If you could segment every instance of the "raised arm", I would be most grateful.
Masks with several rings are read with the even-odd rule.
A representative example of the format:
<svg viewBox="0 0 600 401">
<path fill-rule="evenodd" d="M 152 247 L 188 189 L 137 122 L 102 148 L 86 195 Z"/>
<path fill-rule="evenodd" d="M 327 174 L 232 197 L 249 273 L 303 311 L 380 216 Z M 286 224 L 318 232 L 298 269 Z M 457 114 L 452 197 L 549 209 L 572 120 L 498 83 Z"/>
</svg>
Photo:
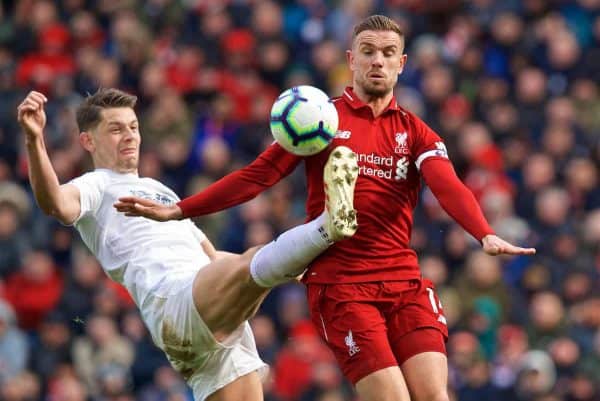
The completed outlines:
<svg viewBox="0 0 600 401">
<path fill-rule="evenodd" d="M 517 247 L 496 236 L 486 220 L 477 201 L 472 193 L 458 178 L 450 161 L 446 159 L 432 159 L 424 160 L 420 167 L 421 173 L 429 187 L 440 203 L 444 210 L 470 234 L 482 243 L 483 250 L 490 255 L 507 254 L 534 254 L 536 249 Z"/>
<path fill-rule="evenodd" d="M 43 105 L 48 101 L 42 93 L 31 91 L 18 107 L 17 112 L 18 121 L 22 128 L 25 136 L 25 143 L 28 160 L 29 179 L 37 202 L 43 212 L 56 218 L 64 224 L 72 224 L 80 213 L 80 196 L 78 188 L 72 184 L 61 185 L 51 164 L 45 145 L 43 133 L 46 122 L 46 116 Z"/>
<path fill-rule="evenodd" d="M 204 215 L 216 212 L 235 206 L 252 199 L 265 190 L 274 185 L 290 173 L 298 165 L 302 158 L 294 155 L 281 148 L 278 144 L 274 143 L 249 165 L 222 178 L 211 185 L 201 192 L 184 199 L 175 205 L 168 206 L 147 200 L 133 197 L 120 198 L 114 207 L 129 216 L 141 216 L 160 221 L 164 221 Z"/>
</svg>

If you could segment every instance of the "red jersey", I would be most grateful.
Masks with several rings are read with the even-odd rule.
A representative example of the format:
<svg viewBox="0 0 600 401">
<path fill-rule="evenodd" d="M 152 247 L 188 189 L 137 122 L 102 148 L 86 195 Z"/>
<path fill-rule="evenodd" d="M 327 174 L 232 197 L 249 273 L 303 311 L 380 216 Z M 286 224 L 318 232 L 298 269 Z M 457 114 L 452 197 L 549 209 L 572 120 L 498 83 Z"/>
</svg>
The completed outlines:
<svg viewBox="0 0 600 401">
<path fill-rule="evenodd" d="M 310 283 L 365 282 L 388 280 L 406 280 L 421 277 L 416 254 L 409 246 L 413 222 L 413 211 L 417 203 L 420 186 L 419 165 L 426 157 L 447 158 L 447 154 L 442 140 L 422 120 L 398 106 L 394 98 L 381 116 L 374 117 L 371 108 L 356 97 L 351 88 L 347 88 L 342 96 L 333 100 L 339 115 L 339 128 L 333 143 L 327 151 L 305 159 L 308 187 L 307 214 L 310 220 L 322 213 L 324 206 L 323 169 L 332 148 L 341 145 L 347 146 L 358 155 L 359 174 L 355 189 L 354 206 L 356 210 L 359 228 L 353 237 L 335 244 L 310 265 L 304 280 Z"/>
<path fill-rule="evenodd" d="M 409 246 L 413 222 L 413 213 L 420 189 L 420 167 L 425 162 L 423 171 L 432 189 L 449 214 L 479 240 L 486 234 L 492 233 L 473 196 L 456 177 L 441 138 L 416 116 L 398 106 L 394 98 L 380 116 L 374 117 L 371 108 L 356 97 L 351 88 L 347 88 L 342 96 L 333 100 L 339 115 L 339 128 L 334 140 L 326 150 L 316 155 L 304 158 L 288 153 L 275 142 L 251 164 L 223 178 L 202 192 L 178 203 L 186 217 L 210 213 L 236 205 L 251 199 L 292 172 L 301 161 L 305 161 L 308 190 L 306 207 L 308 219 L 312 220 L 321 214 L 324 208 L 323 169 L 332 148 L 342 145 L 351 148 L 358 156 L 359 175 L 356 183 L 354 201 L 359 227 L 354 236 L 333 245 L 310 264 L 304 279 L 306 283 L 346 283 L 406 280 L 421 277 L 416 254 Z"/>
</svg>

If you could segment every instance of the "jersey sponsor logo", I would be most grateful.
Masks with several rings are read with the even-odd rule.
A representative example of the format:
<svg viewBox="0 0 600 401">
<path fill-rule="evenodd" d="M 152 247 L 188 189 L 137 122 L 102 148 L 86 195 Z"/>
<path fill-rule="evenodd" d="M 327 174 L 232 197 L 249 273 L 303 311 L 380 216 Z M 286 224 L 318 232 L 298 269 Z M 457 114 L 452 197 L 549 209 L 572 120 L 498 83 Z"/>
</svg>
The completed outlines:
<svg viewBox="0 0 600 401">
<path fill-rule="evenodd" d="M 388 179 L 398 181 L 407 179 L 410 162 L 405 155 L 394 162 L 394 156 L 383 157 L 373 153 L 366 154 L 358 153 L 358 163 L 368 163 L 371 165 L 359 165 L 359 175 L 363 175 Z"/>
<path fill-rule="evenodd" d="M 374 164 L 378 166 L 389 166 L 389 167 L 393 166 L 393 156 L 385 157 L 380 156 L 374 153 L 366 154 L 358 153 L 358 162 L 365 162 Z"/>
<path fill-rule="evenodd" d="M 351 131 L 345 130 L 338 130 L 337 132 L 336 130 L 335 138 L 344 139 L 349 139 L 351 136 Z"/>
<path fill-rule="evenodd" d="M 396 132 L 395 137 L 396 145 L 394 149 L 395 153 L 405 155 L 409 153 L 408 147 L 407 144 L 407 137 L 408 135 L 406 131 L 404 132 Z"/>
<path fill-rule="evenodd" d="M 163 194 L 157 193 L 151 193 L 146 191 L 140 190 L 130 190 L 130 192 L 133 196 L 149 200 L 160 203 L 164 205 L 173 205 L 175 202 L 175 200 L 168 196 Z"/>
<path fill-rule="evenodd" d="M 393 161 L 393 156 L 385 157 L 380 156 L 374 153 L 366 154 L 358 153 L 358 162 L 374 164 L 376 167 L 361 165 L 359 167 L 359 175 L 373 176 L 381 178 L 392 179 Z"/>
<path fill-rule="evenodd" d="M 355 342 L 353 338 L 353 335 L 351 329 L 350 331 L 349 329 L 348 334 L 345 338 L 345 343 L 348 348 L 349 356 L 353 356 L 357 353 L 360 352 L 360 349 Z"/>
<path fill-rule="evenodd" d="M 406 180 L 408 175 L 408 170 L 409 162 L 406 157 L 403 157 L 397 160 L 396 166 L 395 175 L 394 179 L 397 181 L 402 180 Z"/>
</svg>

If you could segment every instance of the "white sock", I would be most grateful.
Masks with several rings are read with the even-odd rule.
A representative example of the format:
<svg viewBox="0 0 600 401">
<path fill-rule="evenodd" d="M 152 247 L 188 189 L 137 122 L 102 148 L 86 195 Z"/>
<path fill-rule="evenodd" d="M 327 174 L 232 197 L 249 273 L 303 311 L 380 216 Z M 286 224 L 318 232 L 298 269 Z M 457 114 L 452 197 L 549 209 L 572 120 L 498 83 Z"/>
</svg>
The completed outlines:
<svg viewBox="0 0 600 401">
<path fill-rule="evenodd" d="M 253 279 L 259 286 L 269 288 L 291 280 L 301 274 L 310 262 L 330 246 L 333 242 L 329 240 L 327 233 L 324 227 L 326 216 L 325 211 L 317 218 L 305 224 L 293 228 L 283 233 L 275 240 L 261 248 L 254 256 L 250 265 L 250 272 Z"/>
</svg>

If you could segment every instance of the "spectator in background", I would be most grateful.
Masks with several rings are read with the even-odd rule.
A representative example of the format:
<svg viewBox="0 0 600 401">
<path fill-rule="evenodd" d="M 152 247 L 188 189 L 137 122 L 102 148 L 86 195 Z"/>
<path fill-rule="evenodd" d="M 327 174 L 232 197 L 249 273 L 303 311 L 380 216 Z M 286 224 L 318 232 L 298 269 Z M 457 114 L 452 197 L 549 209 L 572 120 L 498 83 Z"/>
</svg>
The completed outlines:
<svg viewBox="0 0 600 401">
<path fill-rule="evenodd" d="M 593 297 L 597 293 L 600 252 L 600 198 L 596 175 L 600 166 L 600 18 L 596 1 L 547 2 L 538 0 L 516 1 L 425 2 L 421 0 L 341 1 L 301 0 L 280 2 L 124 1 L 2 1 L 0 15 L 0 297 L 8 276 L 19 270 L 28 248 L 44 249 L 51 255 L 65 282 L 57 309 L 65 314 L 66 324 L 54 322 L 52 310 L 33 333 L 41 345 L 31 347 L 30 373 L 3 384 L 0 398 L 24 400 L 28 397 L 58 401 L 89 401 L 84 385 L 73 375 L 69 354 L 47 378 L 36 366 L 52 365 L 43 355 L 61 352 L 47 345 L 49 338 L 84 335 L 85 324 L 98 306 L 121 319 L 121 330 L 129 339 L 138 338 L 129 327 L 127 305 L 112 290 L 100 291 L 105 277 L 94 260 L 82 258 L 76 236 L 69 242 L 65 230 L 35 211 L 23 214 L 21 208 L 30 204 L 26 182 L 27 168 L 14 119 L 16 104 L 33 85 L 47 85 L 53 107 L 48 112 L 50 147 L 62 179 L 69 179 L 90 167 L 72 131 L 72 105 L 81 94 L 94 93 L 100 84 L 112 83 L 137 94 L 140 117 L 162 105 L 161 98 L 174 90 L 181 99 L 175 113 L 155 123 L 166 137 L 173 116 L 193 112 L 209 111 L 217 93 L 227 93 L 233 100 L 227 124 L 236 127 L 226 140 L 211 141 L 197 154 L 184 141 L 144 142 L 139 175 L 177 180 L 181 196 L 194 193 L 227 172 L 250 161 L 272 141 L 267 124 L 272 100 L 282 89 L 301 84 L 315 84 L 331 95 L 341 93 L 349 79 L 342 49 L 347 48 L 351 24 L 370 13 L 390 14 L 404 29 L 410 56 L 396 89 L 398 103 L 420 117 L 445 136 L 448 151 L 461 178 L 470 173 L 476 188 L 484 188 L 480 202 L 495 231 L 518 242 L 545 246 L 534 259 L 503 259 L 500 263 L 512 306 L 496 331 L 497 349 L 490 372 L 495 386 L 501 388 L 505 399 L 518 399 L 515 392 L 524 385 L 519 360 L 533 347 L 524 332 L 537 324 L 527 308 L 539 293 L 554 292 L 565 308 L 564 331 L 546 335 L 548 344 L 559 344 L 551 355 L 558 369 L 553 390 L 523 395 L 530 401 L 570 401 L 598 397 L 599 391 L 588 379 L 600 377 L 600 309 Z M 481 331 L 476 330 L 483 317 L 494 317 L 486 307 L 467 312 L 457 285 L 471 276 L 465 270 L 475 245 L 454 225 L 425 188 L 422 205 L 416 212 L 411 244 L 418 252 L 424 274 L 436 282 L 450 331 L 449 350 L 467 332 L 482 361 Z M 199 219 L 209 236 L 233 251 L 295 224 L 302 218 L 306 187 L 302 174 L 296 174 L 266 195 L 262 203 L 271 206 L 271 214 L 253 212 L 250 219 L 239 209 Z M 489 161 L 500 162 L 514 192 L 490 188 L 490 170 L 481 170 L 485 158 L 466 158 L 460 145 L 473 127 L 480 125 L 487 133 L 486 145 L 501 152 Z M 278 322 L 284 292 L 275 291 L 266 299 L 257 328 L 273 327 L 274 344 L 265 339 L 265 355 L 274 360 L 287 333 Z M 170 369 L 159 368 L 153 385 L 139 387 L 137 368 L 133 368 L 134 390 L 140 399 L 143 389 L 153 387 L 149 401 L 168 399 L 167 383 L 182 383 Z M 553 213 L 563 214 L 564 206 L 543 206 L 551 211 L 542 213 L 536 202 L 548 188 L 560 188 L 568 202 L 567 218 L 552 226 Z M 464 389 L 473 370 L 455 368 L 463 354 L 451 351 L 451 397 Z M 307 395 L 323 401 L 350 401 L 349 395 L 330 390 Z M 20 188 L 20 201 L 2 201 L 5 185 Z M 496 287 L 477 289 L 478 298 L 495 297 Z M 574 366 L 563 359 L 576 347 L 580 350 Z M 42 393 L 25 394 L 24 389 L 35 389 L 36 376 Z M 194 132 L 183 127 L 182 137 L 191 138 Z M 568 336 L 577 347 L 563 341 Z"/>
<path fill-rule="evenodd" d="M 19 326 L 26 330 L 37 330 L 48 312 L 55 308 L 59 301 L 63 288 L 63 279 L 62 274 L 54 263 L 49 253 L 42 249 L 35 249 L 27 252 L 24 256 L 22 265 L 18 271 L 9 276 L 6 282 L 6 298 L 13 306 L 17 314 Z"/>
<path fill-rule="evenodd" d="M 307 320 L 297 321 L 289 330 L 289 336 L 287 344 L 283 346 L 274 364 L 274 394 L 281 399 L 287 401 L 298 400 L 304 392 L 308 391 L 317 375 L 324 375 L 320 378 L 324 384 L 331 376 L 325 373 L 330 370 L 326 368 L 327 364 L 335 364 L 335 357 L 323 343 L 311 322 Z M 328 387 L 336 387 L 340 379 L 334 372 L 333 385 L 329 384 Z"/>
<path fill-rule="evenodd" d="M 4 279 L 17 270 L 21 264 L 22 259 L 28 246 L 28 242 L 22 229 L 20 228 L 21 224 L 21 219 L 18 211 L 14 203 L 4 201 L 0 201 L 0 276 Z"/>
<path fill-rule="evenodd" d="M 85 401 L 89 400 L 88 393 L 83 383 L 74 375 L 65 375 L 55 380 L 51 388 L 48 392 L 48 399 L 51 401 Z"/>
<path fill-rule="evenodd" d="M 97 381 L 102 373 L 102 369 L 110 369 L 111 364 L 119 365 L 128 370 L 134 360 L 134 349 L 130 341 L 126 338 L 120 335 L 114 321 L 107 317 L 99 315 L 94 315 L 86 320 L 86 332 L 87 336 L 75 339 L 72 350 L 73 360 L 74 365 L 77 372 L 82 378 L 86 384 L 88 391 L 92 394 L 96 395 L 100 394 L 102 384 Z"/>
<path fill-rule="evenodd" d="M 47 383 L 52 376 L 63 367 L 72 363 L 71 355 L 72 337 L 69 322 L 61 310 L 55 310 L 46 315 L 39 329 L 39 339 L 36 345 L 36 352 L 32 353 L 29 365 L 33 371 L 42 379 L 43 383 Z"/>
<path fill-rule="evenodd" d="M 14 183 L 0 180 L 0 277 L 6 279 L 10 274 L 15 272 L 20 266 L 25 253 L 30 246 L 26 234 L 26 229 L 23 225 L 28 219 L 30 215 L 31 203 L 27 195 L 22 188 Z"/>
<path fill-rule="evenodd" d="M 0 299 L 0 383 L 11 379 L 24 372 L 27 365 L 29 354 L 29 343 L 25 335 L 16 325 L 16 319 L 14 311 L 10 304 Z"/>
<path fill-rule="evenodd" d="M 180 376 L 169 366 L 164 365 L 154 371 L 154 379 L 152 383 L 141 388 L 139 401 L 161 401 L 166 399 L 169 400 L 169 396 L 173 394 L 189 394 L 186 388 L 185 382 L 182 381 Z M 191 395 L 188 395 L 189 396 L 183 400 L 187 401 L 191 401 Z M 184 401 L 175 399 L 175 401 Z"/>
<path fill-rule="evenodd" d="M 144 134 L 144 145 L 153 148 L 160 148 L 165 140 L 172 136 L 181 140 L 188 148 L 191 137 L 192 122 L 189 111 L 182 97 L 175 91 L 171 89 L 162 89 L 159 96 L 149 105 L 148 110 L 142 118 L 141 124 Z"/>
<path fill-rule="evenodd" d="M 41 388 L 39 378 L 33 374 L 27 371 L 25 371 L 10 379 L 0 383 L 0 396 L 3 401 L 26 401 L 39 399 L 41 395 Z"/>
<path fill-rule="evenodd" d="M 496 338 L 498 327 L 501 321 L 505 321 L 511 310 L 511 296 L 502 279 L 500 261 L 480 251 L 471 253 L 466 263 L 464 274 L 457 279 L 456 288 L 461 296 L 463 307 L 464 324 L 477 336 L 486 360 L 491 360 L 496 352 Z"/>
<path fill-rule="evenodd" d="M 79 248 L 74 251 L 71 274 L 67 283 L 66 283 L 57 309 L 63 313 L 68 321 L 78 322 L 85 321 L 89 315 L 93 313 L 93 297 L 97 290 L 103 282 L 104 276 L 102 269 L 97 260 L 84 249 Z M 73 327 L 77 329 L 76 334 L 83 330 L 83 326 L 78 324 Z"/>
<path fill-rule="evenodd" d="M 70 33 L 66 26 L 60 22 L 56 5 L 49 1 L 34 2 L 31 16 L 34 32 L 39 49 L 35 49 L 21 60 L 16 70 L 16 80 L 19 86 L 32 86 L 47 92 L 54 80 L 61 74 L 72 76 L 75 72 L 75 65 L 72 55 L 68 50 L 70 39 Z"/>
<path fill-rule="evenodd" d="M 131 366 L 131 372 L 133 384 L 136 388 L 141 388 L 151 383 L 155 372 L 162 366 L 168 366 L 168 362 L 161 351 L 154 345 L 144 324 L 138 313 L 133 308 L 124 314 L 122 321 L 122 330 L 125 336 L 132 344 L 134 348 L 134 359 Z"/>
<path fill-rule="evenodd" d="M 530 301 L 530 314 L 531 323 L 528 330 L 529 341 L 532 347 L 538 349 L 546 349 L 551 339 L 563 335 L 567 335 L 564 305 L 558 295 L 549 291 L 544 291 L 535 294 Z"/>
<path fill-rule="evenodd" d="M 273 321 L 269 316 L 263 315 L 258 315 L 250 320 L 251 327 L 255 337 L 257 348 L 263 360 L 271 366 L 274 362 L 280 347 L 279 340 L 278 340 L 275 326 Z"/>
</svg>

